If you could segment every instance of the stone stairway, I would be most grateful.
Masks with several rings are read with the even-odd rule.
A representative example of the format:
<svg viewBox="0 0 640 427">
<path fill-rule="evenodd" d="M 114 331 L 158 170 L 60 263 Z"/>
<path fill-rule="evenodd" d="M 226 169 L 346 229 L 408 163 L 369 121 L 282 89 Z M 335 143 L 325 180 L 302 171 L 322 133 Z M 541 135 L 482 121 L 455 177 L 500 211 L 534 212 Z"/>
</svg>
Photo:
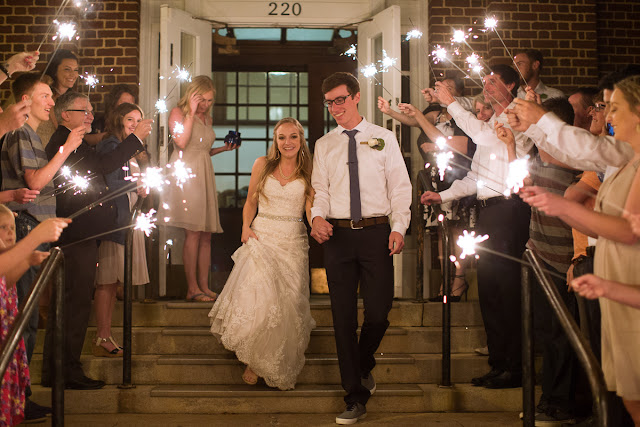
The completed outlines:
<svg viewBox="0 0 640 427">
<path fill-rule="evenodd" d="M 208 314 L 211 304 L 168 301 L 147 304 L 134 302 L 132 378 L 136 388 L 125 390 L 116 388 L 122 378 L 122 359 L 96 358 L 91 355 L 92 340 L 95 336 L 95 326 L 89 329 L 82 358 L 87 376 L 105 380 L 108 386 L 98 391 L 65 391 L 65 406 L 67 414 L 104 413 L 333 413 L 344 407 L 328 297 L 314 297 L 311 302 L 311 312 L 317 323 L 307 350 L 307 359 L 295 390 L 285 392 L 268 388 L 264 384 L 252 387 L 244 384 L 240 378 L 244 368 L 208 331 Z M 390 412 L 479 411 L 518 411 L 521 406 L 521 389 L 489 390 L 469 386 L 470 379 L 487 371 L 486 357 L 474 355 L 473 349 L 484 345 L 484 332 L 478 302 L 461 302 L 452 305 L 452 382 L 456 384 L 450 388 L 439 388 L 441 359 L 441 304 L 395 301 L 389 319 L 391 324 L 376 356 L 377 366 L 373 372 L 378 384 L 378 390 L 371 401 L 371 410 Z M 51 389 L 39 387 L 43 336 L 41 332 L 31 365 L 34 399 L 43 402 L 47 401 Z M 121 342 L 122 305 L 118 303 L 114 313 L 114 337 Z M 362 306 L 358 317 L 362 320 Z"/>
</svg>

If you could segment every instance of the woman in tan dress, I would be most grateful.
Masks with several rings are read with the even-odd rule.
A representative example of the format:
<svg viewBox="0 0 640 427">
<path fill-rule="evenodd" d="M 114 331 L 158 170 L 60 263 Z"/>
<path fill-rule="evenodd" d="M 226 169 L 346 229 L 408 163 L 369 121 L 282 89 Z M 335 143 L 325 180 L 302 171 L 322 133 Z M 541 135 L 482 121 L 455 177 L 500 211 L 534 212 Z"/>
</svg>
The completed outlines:
<svg viewBox="0 0 640 427">
<path fill-rule="evenodd" d="M 598 193 L 594 211 L 561 197 L 542 192 L 535 187 L 526 190 L 525 202 L 542 210 L 548 215 L 557 216 L 573 227 L 586 234 L 598 238 L 594 263 L 594 274 L 604 279 L 640 287 L 640 241 L 634 233 L 630 224 L 623 216 L 623 212 L 634 216 L 640 212 L 640 105 L 640 76 L 634 76 L 617 83 L 611 97 L 610 108 L 607 120 L 613 127 L 616 139 L 628 142 L 636 153 L 629 162 L 604 181 Z M 608 389 L 615 392 L 621 397 L 636 426 L 640 426 L 640 310 L 606 298 L 600 298 L 602 325 L 602 367 Z"/>
<path fill-rule="evenodd" d="M 176 186 L 169 186 L 164 202 L 170 207 L 159 214 L 159 218 L 165 216 L 171 219 L 165 224 L 185 229 L 185 238 L 183 252 L 183 259 L 188 289 L 186 297 L 187 301 L 214 301 L 217 296 L 208 286 L 211 252 L 211 233 L 219 233 L 223 231 L 220 224 L 214 172 L 210 156 L 238 147 L 227 143 L 224 147 L 212 148 L 215 138 L 215 134 L 212 127 L 211 109 L 214 101 L 215 90 L 212 79 L 206 76 L 197 76 L 189 85 L 186 92 L 169 116 L 169 124 L 175 148 L 170 160 L 171 164 L 180 158 L 196 177 L 185 182 L 182 189 Z"/>
</svg>

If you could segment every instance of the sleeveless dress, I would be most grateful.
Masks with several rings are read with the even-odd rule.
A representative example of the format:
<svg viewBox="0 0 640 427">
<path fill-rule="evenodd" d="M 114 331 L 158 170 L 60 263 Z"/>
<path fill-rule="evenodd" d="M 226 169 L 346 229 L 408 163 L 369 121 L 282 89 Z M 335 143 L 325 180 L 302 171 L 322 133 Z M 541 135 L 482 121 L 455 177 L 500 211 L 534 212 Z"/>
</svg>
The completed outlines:
<svg viewBox="0 0 640 427">
<path fill-rule="evenodd" d="M 238 359 L 249 366 L 259 376 L 264 378 L 268 386 L 285 390 L 294 388 L 298 376 L 305 364 L 305 351 L 308 345 L 311 331 L 315 326 L 315 322 L 311 316 L 309 302 L 309 282 L 307 229 L 301 219 L 305 204 L 305 186 L 302 178 L 283 185 L 270 175 L 266 180 L 264 190 L 267 198 L 260 197 L 258 213 L 251 226 L 259 240 L 251 238 L 233 254 L 234 267 L 225 286 L 209 314 L 212 334 L 229 350 L 235 352 Z"/>
<path fill-rule="evenodd" d="M 217 194 L 214 171 L 209 152 L 215 139 L 215 134 L 211 126 L 206 126 L 196 115 L 193 122 L 191 137 L 184 150 L 180 150 L 176 145 L 169 162 L 173 163 L 180 158 L 195 176 L 185 182 L 182 189 L 176 185 L 170 185 L 166 187 L 166 194 L 162 201 L 169 205 L 169 209 L 161 209 L 158 218 L 166 217 L 170 218 L 166 225 L 182 228 L 192 231 L 219 233 L 223 232 L 219 219 Z"/>
<path fill-rule="evenodd" d="M 30 377 L 24 341 L 21 339 L 9 363 L 0 385 L 0 426 L 7 426 L 18 425 L 24 420 L 25 390 L 30 384 Z M 18 314 L 18 299 L 15 285 L 7 284 L 4 277 L 0 277 L 0 344 L 4 343 L 13 324 Z"/>
<path fill-rule="evenodd" d="M 601 321 L 602 367 L 608 389 L 629 400 L 640 400 L 640 310 L 600 297 Z M 606 279 L 640 287 L 640 268 L 638 262 L 640 258 L 640 243 L 628 245 L 598 237 L 594 262 L 594 273 Z M 625 206 L 631 185 L 640 164 L 639 159 L 621 169 L 614 175 L 603 182 L 597 196 L 595 210 L 610 215 L 621 216 L 621 207 Z"/>
</svg>

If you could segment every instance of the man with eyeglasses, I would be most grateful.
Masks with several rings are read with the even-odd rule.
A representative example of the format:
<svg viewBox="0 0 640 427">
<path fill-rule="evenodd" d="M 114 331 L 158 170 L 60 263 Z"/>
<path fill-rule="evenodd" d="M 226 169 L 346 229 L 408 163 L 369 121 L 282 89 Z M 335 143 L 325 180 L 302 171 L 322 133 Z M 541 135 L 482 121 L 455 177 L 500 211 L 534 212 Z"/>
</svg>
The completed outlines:
<svg viewBox="0 0 640 427">
<path fill-rule="evenodd" d="M 73 260 L 73 268 L 65 268 L 65 295 L 64 310 L 65 340 L 64 344 L 65 358 L 63 362 L 65 388 L 86 390 L 103 388 L 104 381 L 91 379 L 84 374 L 80 358 L 90 314 L 98 254 L 98 240 L 90 237 L 116 228 L 116 208 L 113 201 L 106 201 L 74 219 L 60 240 L 66 260 Z M 123 166 L 130 158 L 144 150 L 142 140 L 150 133 L 152 120 L 145 120 L 140 123 L 132 135 L 124 140 L 114 151 L 106 154 L 99 154 L 85 141 L 70 154 L 65 163 L 71 176 L 78 175 L 89 179 L 87 189 L 68 188 L 57 195 L 57 214 L 61 217 L 67 217 L 105 196 L 109 191 L 104 179 L 104 175 Z M 68 90 L 55 101 L 54 113 L 59 124 L 45 150 L 50 158 L 55 157 L 72 129 L 82 129 L 82 134 L 90 134 L 93 118 L 93 109 L 87 96 Z M 48 322 L 45 337 L 42 371 L 42 385 L 49 386 L 53 360 L 52 354 L 53 330 Z M 58 175 L 55 180 L 56 186 L 69 186 L 70 176 Z"/>
<path fill-rule="evenodd" d="M 336 424 L 353 424 L 366 416 L 366 403 L 377 387 L 371 372 L 375 365 L 374 353 L 377 349 L 389 324 L 387 316 L 391 308 L 394 291 L 392 255 L 400 253 L 404 245 L 404 235 L 409 224 L 412 195 L 411 185 L 404 160 L 395 136 L 391 131 L 368 122 L 358 111 L 360 92 L 358 80 L 350 73 L 338 72 L 323 81 L 324 102 L 338 126 L 316 142 L 312 180 L 315 196 L 312 211 L 312 227 L 311 236 L 323 245 L 342 385 L 346 392 L 346 410 L 336 418 Z M 364 305 L 364 318 L 359 341 L 357 335 L 357 306 L 358 284 Z M 393 222 L 390 227 L 389 214 Z"/>
</svg>

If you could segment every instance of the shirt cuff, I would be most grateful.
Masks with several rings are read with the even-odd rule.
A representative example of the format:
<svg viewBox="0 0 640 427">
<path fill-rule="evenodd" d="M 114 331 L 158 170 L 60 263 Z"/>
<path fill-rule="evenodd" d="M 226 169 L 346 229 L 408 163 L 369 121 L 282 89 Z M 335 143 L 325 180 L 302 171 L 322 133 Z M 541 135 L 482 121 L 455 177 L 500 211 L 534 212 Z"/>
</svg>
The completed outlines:
<svg viewBox="0 0 640 427">
<path fill-rule="evenodd" d="M 445 190 L 444 191 L 437 193 L 440 195 L 441 199 L 441 203 L 446 203 L 450 201 L 455 200 L 455 197 L 451 190 Z"/>
<path fill-rule="evenodd" d="M 399 224 L 393 224 L 393 226 L 391 230 L 391 232 L 396 232 L 402 235 L 403 239 L 405 236 L 407 227 L 405 227 Z"/>
<path fill-rule="evenodd" d="M 322 210 L 321 208 L 317 207 L 312 207 L 311 210 L 311 218 L 312 224 L 314 218 L 319 216 L 320 217 L 324 219 L 326 219 L 326 215 Z"/>
</svg>

